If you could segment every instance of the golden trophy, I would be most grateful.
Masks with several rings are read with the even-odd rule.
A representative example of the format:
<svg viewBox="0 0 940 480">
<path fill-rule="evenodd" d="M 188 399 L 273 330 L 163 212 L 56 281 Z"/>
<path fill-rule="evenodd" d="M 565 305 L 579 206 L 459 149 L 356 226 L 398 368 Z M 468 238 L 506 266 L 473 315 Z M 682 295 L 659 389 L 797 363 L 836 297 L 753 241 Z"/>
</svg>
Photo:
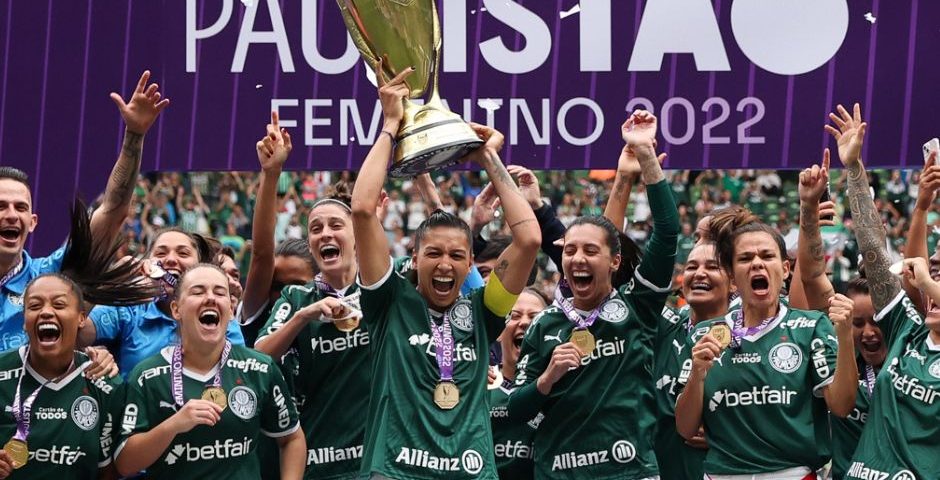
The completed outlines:
<svg viewBox="0 0 940 480">
<path fill-rule="evenodd" d="M 441 101 L 438 90 L 439 62 L 441 35 L 435 0 L 337 0 L 347 28 L 366 62 L 375 70 L 379 58 L 383 59 L 383 71 L 386 78 L 391 79 L 406 68 L 413 67 L 417 69 L 405 80 L 411 92 L 405 102 L 404 117 L 396 137 L 395 160 L 389 174 L 394 177 L 413 177 L 426 172 L 450 166 L 458 162 L 468 153 L 484 143 L 461 117 L 447 109 Z M 410 99 L 425 98 L 426 102 L 421 106 Z"/>
</svg>

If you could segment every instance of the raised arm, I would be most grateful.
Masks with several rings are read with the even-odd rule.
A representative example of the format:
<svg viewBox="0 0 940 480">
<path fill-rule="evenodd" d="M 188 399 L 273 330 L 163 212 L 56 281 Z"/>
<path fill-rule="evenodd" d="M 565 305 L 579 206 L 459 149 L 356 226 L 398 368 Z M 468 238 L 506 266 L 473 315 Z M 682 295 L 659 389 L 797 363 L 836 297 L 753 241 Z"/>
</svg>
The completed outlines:
<svg viewBox="0 0 940 480">
<path fill-rule="evenodd" d="M 829 306 L 829 300 L 835 293 L 833 287 L 826 274 L 825 252 L 822 237 L 820 232 L 819 205 L 821 197 L 828 186 L 830 155 L 829 149 L 825 149 L 821 166 L 815 165 L 802 171 L 799 178 L 800 220 L 797 261 L 800 272 L 800 278 L 795 280 L 801 281 L 806 301 L 809 309 L 825 311 Z"/>
<path fill-rule="evenodd" d="M 640 164 L 635 154 L 629 146 L 625 145 L 621 152 L 615 177 L 605 209 L 604 216 L 612 222 L 619 232 L 623 232 L 625 227 L 625 218 L 633 185 L 641 172 Z M 666 154 L 662 154 L 657 158 L 661 162 L 665 159 Z"/>
<path fill-rule="evenodd" d="M 265 137 L 256 144 L 257 153 L 261 167 L 260 184 L 253 214 L 251 246 L 251 259 L 242 300 L 242 321 L 252 317 L 267 304 L 273 279 L 275 258 L 275 231 L 277 212 L 277 184 L 284 164 L 292 149 L 291 139 L 287 130 L 279 127 L 277 112 L 272 112 Z"/>
<path fill-rule="evenodd" d="M 475 131 L 486 143 L 469 156 L 485 169 L 498 196 L 504 212 L 506 221 L 511 230 L 512 242 L 500 256 L 493 272 L 509 294 L 518 295 L 525 288 L 541 242 L 541 233 L 534 213 L 528 202 L 522 194 L 499 157 L 498 153 L 502 146 L 504 138 L 502 134 L 492 128 L 477 124 L 471 124 Z M 489 305 L 495 314 L 509 314 L 509 308 L 504 312 L 493 310 L 493 305 Z"/>
<path fill-rule="evenodd" d="M 914 208 L 911 214 L 904 257 L 909 258 L 919 257 L 927 260 L 929 256 L 929 247 L 927 243 L 928 232 L 927 221 L 927 215 L 936 198 L 937 192 L 940 187 L 940 166 L 936 165 L 937 153 L 933 151 L 920 175 L 918 194 Z M 916 293 L 916 289 L 911 283 L 906 275 L 901 282 L 909 297 L 915 304 L 919 311 L 926 312 L 926 307 L 921 296 Z"/>
<path fill-rule="evenodd" d="M 890 261 L 887 253 L 884 227 L 870 194 L 868 177 L 860 156 L 867 125 L 861 119 L 860 106 L 855 104 L 853 113 L 849 114 L 841 104 L 837 108 L 839 115 L 831 113 L 830 118 L 836 127 L 826 124 L 825 129 L 835 137 L 838 142 L 839 157 L 847 172 L 847 192 L 858 244 L 865 261 L 866 276 L 870 284 L 872 302 L 876 312 L 881 311 L 897 294 L 901 288 L 899 279 L 889 272 Z"/>
<path fill-rule="evenodd" d="M 372 285 L 380 281 L 390 267 L 390 262 L 388 241 L 381 223 L 376 215 L 376 208 L 382 197 L 382 189 L 386 179 L 386 170 L 393 146 L 392 140 L 398 129 L 404 113 L 403 99 L 410 93 L 404 79 L 412 73 L 412 69 L 405 70 L 390 81 L 385 82 L 381 58 L 375 68 L 380 86 L 379 94 L 384 114 L 384 124 L 378 138 L 366 158 L 354 187 L 352 199 L 352 214 L 360 281 L 365 285 Z"/>
<path fill-rule="evenodd" d="M 149 70 L 142 74 L 129 102 L 125 103 L 122 97 L 116 93 L 110 93 L 111 98 L 117 106 L 125 124 L 125 133 L 121 151 L 108 180 L 103 203 L 92 215 L 91 228 L 95 238 L 109 243 L 118 237 L 132 199 L 135 185 L 140 169 L 144 137 L 158 116 L 169 103 L 169 99 L 162 99 L 157 84 L 147 84 L 151 75 Z"/>
<path fill-rule="evenodd" d="M 424 201 L 426 208 L 426 213 L 429 215 L 435 211 L 443 208 L 443 204 L 440 197 L 437 186 L 434 183 L 429 173 L 424 173 L 415 178 L 414 183 Z"/>
<path fill-rule="evenodd" d="M 641 277 L 661 289 L 671 284 L 678 236 L 680 228 L 677 209 L 674 198 L 665 178 L 655 151 L 655 138 L 657 130 L 657 118 L 647 111 L 636 110 L 622 126 L 622 136 L 628 147 L 636 154 L 641 170 L 641 179 L 647 186 L 647 194 L 652 212 L 653 228 L 651 237 L 646 246 L 644 257 L 639 267 Z"/>
<path fill-rule="evenodd" d="M 557 265 L 561 266 L 562 248 L 556 242 L 564 236 L 566 228 L 557 217 L 554 210 L 550 205 L 543 202 L 540 190 L 538 177 L 530 170 L 520 166 L 511 165 L 506 168 L 513 177 L 517 178 L 520 190 L 532 209 L 538 222 L 541 235 L 541 250 Z"/>
</svg>

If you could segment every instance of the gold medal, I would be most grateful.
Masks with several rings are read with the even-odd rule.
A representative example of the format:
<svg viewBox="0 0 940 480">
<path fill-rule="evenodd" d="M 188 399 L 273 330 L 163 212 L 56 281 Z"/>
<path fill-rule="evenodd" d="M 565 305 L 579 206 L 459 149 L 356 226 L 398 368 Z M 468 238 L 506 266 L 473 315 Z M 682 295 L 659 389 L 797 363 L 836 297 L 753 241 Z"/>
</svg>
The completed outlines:
<svg viewBox="0 0 940 480">
<path fill-rule="evenodd" d="M 359 316 L 346 319 L 342 320 L 335 320 L 333 323 L 338 330 L 342 332 L 350 332 L 354 330 L 359 327 L 360 320 Z"/>
<path fill-rule="evenodd" d="M 225 390 L 220 387 L 210 386 L 205 389 L 201 395 L 201 399 L 209 401 L 219 406 L 224 410 L 227 405 L 227 396 Z"/>
<path fill-rule="evenodd" d="M 712 326 L 709 330 L 708 334 L 712 336 L 718 343 L 722 349 L 728 348 L 732 341 L 732 332 L 730 327 L 724 323 L 719 323 Z"/>
<path fill-rule="evenodd" d="M 571 333 L 570 341 L 576 345 L 581 352 L 583 357 L 589 356 L 595 350 L 595 339 L 591 332 L 586 329 L 576 329 Z"/>
<path fill-rule="evenodd" d="M 18 469 L 22 467 L 27 463 L 29 452 L 26 442 L 15 438 L 13 438 L 6 443 L 3 448 L 11 460 L 12 466 L 14 469 Z"/>
<path fill-rule="evenodd" d="M 436 386 L 434 392 L 434 402 L 441 410 L 449 410 L 454 408 L 459 402 L 459 389 L 452 381 L 441 381 Z"/>
</svg>

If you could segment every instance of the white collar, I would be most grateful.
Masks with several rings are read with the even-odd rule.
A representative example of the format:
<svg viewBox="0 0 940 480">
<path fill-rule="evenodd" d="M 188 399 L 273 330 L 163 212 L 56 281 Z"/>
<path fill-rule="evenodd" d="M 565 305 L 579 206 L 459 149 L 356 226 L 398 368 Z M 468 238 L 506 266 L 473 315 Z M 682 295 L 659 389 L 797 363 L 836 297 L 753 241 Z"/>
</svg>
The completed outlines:
<svg viewBox="0 0 940 480">
<path fill-rule="evenodd" d="M 52 382 L 38 373 L 33 368 L 28 362 L 26 356 L 26 345 L 19 347 L 19 353 L 25 372 L 29 373 L 35 380 L 49 389 L 55 391 L 61 390 L 73 380 L 82 374 L 87 367 L 91 365 L 91 359 L 84 362 L 63 378 L 56 382 Z"/>
<path fill-rule="evenodd" d="M 184 367 L 182 373 L 189 378 L 205 383 L 213 379 L 218 369 L 217 363 L 211 370 L 204 374 L 200 374 Z M 161 355 L 172 368 L 172 358 L 174 346 L 167 346 L 160 350 Z"/>
</svg>

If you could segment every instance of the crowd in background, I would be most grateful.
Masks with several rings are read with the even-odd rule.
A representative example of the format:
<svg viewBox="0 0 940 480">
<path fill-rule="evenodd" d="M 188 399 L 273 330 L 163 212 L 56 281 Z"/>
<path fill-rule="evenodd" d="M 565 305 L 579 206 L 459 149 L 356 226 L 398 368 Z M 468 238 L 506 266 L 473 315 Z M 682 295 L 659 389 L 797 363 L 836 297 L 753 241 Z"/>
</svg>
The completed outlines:
<svg viewBox="0 0 940 480">
<path fill-rule="evenodd" d="M 246 272 L 250 260 L 253 206 L 260 176 L 255 172 L 144 173 L 138 180 L 133 203 L 124 227 L 129 255 L 142 253 L 150 234 L 165 226 L 178 226 L 188 231 L 214 236 L 236 252 L 241 270 Z M 682 232 L 679 239 L 676 276 L 693 246 L 696 221 L 705 213 L 733 203 L 747 207 L 781 232 L 791 252 L 796 248 L 798 229 L 797 171 L 751 170 L 720 170 L 698 171 L 679 170 L 666 172 L 679 209 Z M 614 171 L 537 171 L 544 200 L 554 208 L 558 217 L 566 226 L 580 215 L 602 215 L 613 181 Z M 307 215 L 311 206 L 336 180 L 356 178 L 352 172 L 283 172 L 278 183 L 278 212 L 275 241 L 306 238 Z M 910 213 L 918 195 L 920 170 L 873 170 L 870 177 L 876 203 L 886 226 L 890 254 L 899 259 L 903 256 Z M 844 203 L 844 171 L 832 170 L 830 182 L 832 197 L 836 204 L 835 226 L 823 228 L 829 272 L 836 287 L 846 284 L 858 265 L 858 248 L 854 241 L 850 211 Z M 386 186 L 390 200 L 384 224 L 395 258 L 412 254 L 412 233 L 428 215 L 426 205 L 412 180 L 393 180 Z M 434 175 L 445 209 L 470 223 L 474 200 L 488 180 L 478 172 L 445 172 Z M 626 233 L 642 247 L 651 230 L 650 211 L 642 183 L 635 184 L 627 212 Z M 549 296 L 559 278 L 558 268 L 546 258 L 539 259 L 539 280 Z M 940 205 L 935 202 L 928 213 L 929 247 L 931 256 L 940 236 Z M 499 217 L 485 227 L 483 236 L 509 233 Z"/>
</svg>

